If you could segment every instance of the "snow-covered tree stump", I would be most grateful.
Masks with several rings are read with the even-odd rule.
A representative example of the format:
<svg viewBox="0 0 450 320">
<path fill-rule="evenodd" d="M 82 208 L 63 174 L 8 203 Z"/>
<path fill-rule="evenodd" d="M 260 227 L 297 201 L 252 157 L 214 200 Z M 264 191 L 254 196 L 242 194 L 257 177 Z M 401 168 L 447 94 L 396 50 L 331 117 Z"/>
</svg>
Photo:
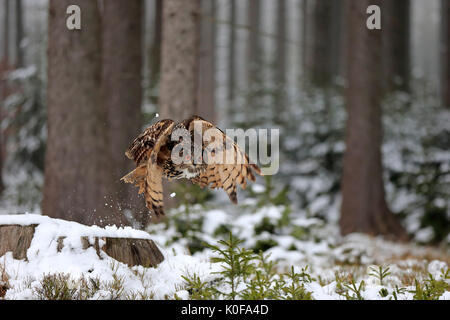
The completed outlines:
<svg viewBox="0 0 450 320">
<path fill-rule="evenodd" d="M 94 248 L 98 256 L 102 258 L 102 252 L 114 259 L 130 266 L 140 265 L 148 267 L 154 267 L 164 260 L 163 255 L 147 233 L 127 227 L 123 228 L 110 227 L 102 228 L 95 226 L 90 227 L 73 222 L 36 215 L 26 214 L 22 215 L 10 215 L 0 216 L 0 257 L 11 250 L 13 258 L 28 260 L 29 256 L 40 254 L 44 250 L 53 250 L 56 254 L 66 249 L 83 249 Z"/>
<path fill-rule="evenodd" d="M 22 259 L 26 258 L 26 253 L 32 241 L 36 225 L 20 226 L 22 225 L 0 225 L 0 256 L 11 250 L 15 259 Z"/>
</svg>

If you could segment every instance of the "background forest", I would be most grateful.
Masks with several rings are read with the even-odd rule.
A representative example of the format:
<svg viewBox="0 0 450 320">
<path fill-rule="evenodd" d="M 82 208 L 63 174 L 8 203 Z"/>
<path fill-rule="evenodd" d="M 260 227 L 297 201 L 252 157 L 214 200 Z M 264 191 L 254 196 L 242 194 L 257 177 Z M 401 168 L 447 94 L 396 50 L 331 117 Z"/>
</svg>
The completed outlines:
<svg viewBox="0 0 450 320">
<path fill-rule="evenodd" d="M 0 7 L 0 214 L 36 213 L 92 225 L 128 225 L 151 232 L 159 243 L 171 248 L 187 248 L 189 254 L 203 254 L 206 244 L 227 237 L 230 231 L 244 240 L 243 245 L 256 251 L 270 252 L 279 261 L 306 261 L 313 266 L 327 251 L 335 264 L 353 266 L 388 261 L 385 255 L 375 259 L 366 240 L 379 235 L 389 240 L 400 240 L 427 246 L 419 255 L 431 261 L 436 249 L 441 260 L 450 261 L 450 0 L 188 0 L 99 0 L 2 0 Z M 196 113 L 223 128 L 278 128 L 280 132 L 279 173 L 260 178 L 246 190 L 239 190 L 239 206 L 231 206 L 224 191 L 203 190 L 186 183 L 177 184 L 165 195 L 169 218 L 162 221 L 152 219 L 134 187 L 126 186 L 118 180 L 134 166 L 123 154 L 136 135 L 160 118 L 181 120 Z M 81 30 L 68 30 L 66 9 L 71 3 L 81 7 Z M 367 7 L 374 4 L 381 8 L 381 31 L 366 28 Z M 402 251 L 394 251 L 396 255 L 409 255 Z"/>
</svg>

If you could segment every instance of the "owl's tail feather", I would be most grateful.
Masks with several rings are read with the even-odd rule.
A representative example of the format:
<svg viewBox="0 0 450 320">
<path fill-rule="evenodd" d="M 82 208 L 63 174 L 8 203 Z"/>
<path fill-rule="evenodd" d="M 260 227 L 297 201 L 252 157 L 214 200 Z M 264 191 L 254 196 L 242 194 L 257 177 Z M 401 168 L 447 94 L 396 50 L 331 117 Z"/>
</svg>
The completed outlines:
<svg viewBox="0 0 450 320">
<path fill-rule="evenodd" d="M 145 192 L 144 192 L 146 203 L 147 208 L 152 211 L 157 217 L 164 216 L 163 203 L 163 198 L 162 175 L 162 168 L 156 165 L 156 160 L 154 161 L 148 161 L 147 166 L 147 171 L 153 173 L 146 176 L 144 184 Z"/>
<path fill-rule="evenodd" d="M 146 163 L 139 166 L 128 174 L 121 178 L 122 181 L 133 184 L 139 188 L 138 194 L 144 194 L 145 199 L 147 208 L 151 211 L 157 216 L 164 216 L 163 204 L 162 181 L 162 173 L 160 167 L 152 167 L 151 160 Z M 152 172 L 152 174 L 147 174 L 148 172 Z"/>
</svg>

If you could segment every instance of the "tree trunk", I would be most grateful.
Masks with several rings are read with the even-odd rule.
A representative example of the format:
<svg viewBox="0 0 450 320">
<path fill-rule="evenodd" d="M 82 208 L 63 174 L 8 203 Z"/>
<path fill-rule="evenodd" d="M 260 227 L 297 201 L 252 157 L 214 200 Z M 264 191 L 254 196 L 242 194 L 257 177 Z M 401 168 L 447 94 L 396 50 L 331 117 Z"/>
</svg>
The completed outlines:
<svg viewBox="0 0 450 320">
<path fill-rule="evenodd" d="M 443 105 L 450 109 L 450 2 L 447 0 L 442 0 L 441 5 L 441 40 L 442 44 L 441 57 L 441 68 L 442 72 L 441 77 L 442 77 L 441 84 L 442 85 L 441 89 Z"/>
<path fill-rule="evenodd" d="M 277 37 L 276 40 L 275 65 L 275 78 L 274 76 L 275 85 L 277 89 L 275 95 L 275 102 L 274 100 L 275 107 L 273 110 L 274 114 L 273 117 L 274 121 L 280 123 L 285 104 L 286 69 L 286 0 L 279 0 L 277 3 L 276 32 Z"/>
<path fill-rule="evenodd" d="M 286 40 L 285 42 L 286 34 L 286 0 L 279 0 L 277 4 L 277 19 L 276 32 L 277 36 L 276 43 L 276 71 L 275 82 L 278 87 L 283 88 L 285 84 L 286 76 Z"/>
<path fill-rule="evenodd" d="M 108 140 L 108 114 L 102 103 L 100 90 L 101 72 L 101 63 L 100 18 L 97 2 L 90 0 L 50 0 L 49 5 L 48 50 L 48 80 L 47 99 L 48 133 L 45 163 L 45 179 L 42 209 L 43 213 L 52 217 L 76 221 L 81 223 L 102 225 L 111 224 L 121 225 L 124 221 L 121 216 L 110 203 L 110 198 L 115 192 L 112 170 L 112 164 Z M 79 5 L 82 13 L 81 30 L 69 30 L 66 26 L 66 8 L 73 4 Z"/>
<path fill-rule="evenodd" d="M 141 109 L 142 92 L 141 81 L 142 58 L 141 31 L 142 12 L 143 8 L 141 0 L 135 0 L 131 2 L 120 0 L 108 0 L 103 2 L 102 23 L 102 100 L 103 106 L 108 113 L 108 132 L 110 144 L 110 159 L 113 169 L 112 175 L 116 191 L 110 200 L 115 207 L 117 211 L 131 210 L 142 229 L 148 222 L 149 212 L 144 208 L 143 200 L 138 198 L 135 187 L 121 182 L 120 178 L 133 169 L 134 164 L 123 154 L 133 140 L 141 131 L 142 122 Z"/>
<path fill-rule="evenodd" d="M 341 14 L 340 20 L 339 27 L 341 31 L 340 34 L 339 47 L 340 45 L 339 51 L 339 55 L 340 55 L 338 63 L 339 65 L 339 73 L 338 75 L 344 79 L 348 78 L 346 74 L 348 68 L 347 67 L 347 48 L 349 47 L 348 42 L 348 35 L 346 31 L 348 27 L 348 13 L 347 11 L 349 7 L 345 5 L 345 1 L 349 0 L 340 0 L 341 5 L 340 10 L 340 16 Z"/>
<path fill-rule="evenodd" d="M 310 42 L 309 38 L 310 34 L 309 29 L 310 29 L 309 24 L 310 20 L 309 15 L 310 4 L 310 0 L 303 0 L 301 3 L 301 10 L 302 22 L 301 29 L 302 27 L 301 34 L 301 42 L 302 58 L 301 62 L 302 68 L 302 75 L 306 75 L 307 66 L 310 58 L 309 57 L 310 50 L 307 50 L 308 45 Z"/>
<path fill-rule="evenodd" d="M 202 0 L 202 7 L 201 26 L 199 67 L 198 104 L 196 108 L 196 114 L 210 121 L 215 122 L 216 120 L 215 107 L 214 102 L 215 104 L 215 23 L 214 21 L 216 8 L 215 4 L 215 0 Z"/>
<path fill-rule="evenodd" d="M 31 244 L 35 230 L 37 225 L 28 225 L 24 226 L 20 225 L 0 225 L 0 257 L 4 255 L 7 252 L 12 252 L 14 259 L 27 259 L 27 251 Z"/>
<path fill-rule="evenodd" d="M 10 1 L 8 0 L 4 0 L 4 11 L 5 9 L 4 16 L 4 27 L 3 34 L 4 40 L 3 57 L 4 61 L 8 62 L 9 52 L 9 43 L 10 23 Z"/>
<path fill-rule="evenodd" d="M 342 50 L 344 44 L 343 39 L 344 36 L 342 31 L 343 21 L 343 8 L 344 0 L 332 0 L 331 17 L 331 40 L 330 49 L 331 55 L 330 68 L 332 80 L 336 77 L 340 77 L 343 76 L 343 72 L 342 59 L 343 55 Z"/>
<path fill-rule="evenodd" d="M 262 69 L 262 54 L 261 49 L 262 49 L 260 36 L 259 34 L 261 27 L 260 14 L 261 16 L 261 4 L 260 0 L 248 0 L 248 18 L 249 34 L 247 50 L 247 78 L 249 89 L 255 86 L 259 86 L 262 82 L 261 75 L 262 77 L 261 67 Z"/>
<path fill-rule="evenodd" d="M 134 266 L 139 265 L 147 267 L 155 267 L 164 260 L 164 257 L 153 241 L 149 239 L 108 237 L 94 237 L 82 236 L 80 240 L 84 251 L 92 246 L 96 251 L 98 256 L 102 258 L 100 251 L 104 252 L 109 256 L 114 259 L 130 266 Z M 21 226 L 23 225 L 4 224 L 0 226 L 0 257 L 11 251 L 14 259 L 27 259 L 27 252 L 32 242 L 37 224 Z M 59 252 L 63 249 L 65 245 L 64 241 L 65 237 L 60 237 L 53 239 L 57 244 L 57 251 Z"/>
<path fill-rule="evenodd" d="M 3 56 L 0 62 L 0 91 L 2 106 L 0 109 L 0 123 L 2 123 L 3 117 L 3 112 L 4 106 L 7 96 L 7 82 L 5 78 L 6 73 L 9 67 L 9 6 L 9 0 L 4 0 L 4 20 L 3 35 L 4 45 L 2 54 Z M 4 132 L 2 126 L 0 126 L 0 196 L 4 189 L 3 175 L 3 171 L 5 156 L 4 152 L 5 146 Z"/>
<path fill-rule="evenodd" d="M 23 11 L 22 0 L 15 0 L 16 8 L 15 6 L 16 20 L 16 36 L 15 40 L 16 52 L 16 67 L 21 69 L 24 65 L 23 56 L 23 51 L 21 47 L 21 42 L 23 38 Z"/>
<path fill-rule="evenodd" d="M 308 1 L 304 17 L 306 26 L 305 51 L 305 64 L 304 69 L 307 77 L 313 85 L 321 87 L 329 85 L 331 83 L 333 71 L 332 68 L 333 55 L 332 48 L 333 41 L 332 18 L 333 6 L 332 1 L 326 0 L 315 0 L 313 1 Z"/>
<path fill-rule="evenodd" d="M 394 1 L 384 1 L 382 4 L 382 19 L 383 51 L 384 55 L 383 60 L 385 89 L 387 92 L 396 90 L 409 91 L 410 55 L 410 0 L 396 0 Z"/>
<path fill-rule="evenodd" d="M 153 35 L 149 51 L 149 83 L 150 89 L 152 96 L 152 102 L 154 97 L 153 95 L 157 87 L 160 80 L 161 60 L 161 53 L 162 31 L 162 26 L 163 4 L 163 0 L 155 0 L 155 15 Z M 153 102 L 157 103 L 157 99 Z"/>
<path fill-rule="evenodd" d="M 198 100 L 199 58 L 200 30 L 200 22 L 201 4 L 200 0 L 192 0 L 188 1 L 180 0 L 165 0 L 163 7 L 163 27 L 162 50 L 162 67 L 159 102 L 159 107 L 162 118 L 170 118 L 176 121 L 182 120 L 187 118 L 195 112 Z"/>
<path fill-rule="evenodd" d="M 231 107 L 231 112 L 235 111 L 234 110 L 235 88 L 236 74 L 235 70 L 236 64 L 236 52 L 235 54 L 236 48 L 236 29 L 237 5 L 236 0 L 230 0 L 230 31 L 229 35 L 228 64 L 228 97 L 229 103 Z"/>
<path fill-rule="evenodd" d="M 161 59 L 162 57 L 161 75 L 159 95 L 159 107 L 161 118 L 169 118 L 175 121 L 181 121 L 191 116 L 197 111 L 199 80 L 199 60 L 201 5 L 201 0 L 164 0 L 163 11 L 163 27 Z M 168 196 L 176 187 L 176 182 L 172 182 L 168 184 L 164 181 L 163 187 L 164 191 L 164 205 L 168 208 L 175 206 L 176 199 Z"/>
<path fill-rule="evenodd" d="M 346 132 L 346 149 L 344 157 L 344 165 L 342 181 L 342 203 L 340 223 L 341 233 L 345 235 L 354 232 L 361 232 L 376 235 L 380 234 L 387 235 L 400 239 L 405 237 L 405 231 L 386 205 L 382 174 L 382 161 L 381 152 L 382 134 L 380 96 L 381 90 L 381 30 L 370 30 L 365 27 L 367 17 L 366 10 L 369 5 L 374 4 L 380 5 L 380 1 L 358 0 L 349 0 L 346 2 L 348 17 L 348 27 L 346 31 L 348 35 L 347 66 L 348 86 L 346 90 L 348 117 Z"/>
<path fill-rule="evenodd" d="M 5 186 L 4 187 L 3 176 L 4 158 L 3 147 L 4 143 L 3 134 L 3 130 L 4 129 L 0 128 L 0 196 L 1 196 L 4 190 Z M 3 119 L 2 110 L 0 110 L 0 121 L 1 123 Z M 4 85 L 0 86 L 0 92 L 3 91 L 3 86 Z M 3 105 L 4 101 L 4 99 L 2 102 Z M 1 80 L 0 83 L 1 85 Z"/>
</svg>

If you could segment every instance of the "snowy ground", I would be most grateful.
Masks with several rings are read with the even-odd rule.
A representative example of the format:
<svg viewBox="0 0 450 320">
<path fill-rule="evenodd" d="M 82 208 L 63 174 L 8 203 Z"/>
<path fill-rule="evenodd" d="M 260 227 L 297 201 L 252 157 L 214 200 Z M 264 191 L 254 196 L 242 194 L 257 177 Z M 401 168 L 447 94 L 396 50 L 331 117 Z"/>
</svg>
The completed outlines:
<svg viewBox="0 0 450 320">
<path fill-rule="evenodd" d="M 351 289 L 350 279 L 354 279 L 357 289 L 363 281 L 358 297 L 364 299 L 414 299 L 418 289 L 413 281 L 417 280 L 425 285 L 428 277 L 432 275 L 439 299 L 450 299 L 448 268 L 450 257 L 448 249 L 416 246 L 411 244 L 396 244 L 377 238 L 356 234 L 343 238 L 339 236 L 335 226 L 325 224 L 317 218 L 308 218 L 304 212 L 287 212 L 284 206 L 264 206 L 256 209 L 249 199 L 238 207 L 205 208 L 198 205 L 189 208 L 181 207 L 168 213 L 169 217 L 166 223 L 151 226 L 146 232 L 125 228 L 108 227 L 104 229 L 30 214 L 22 215 L 0 215 L 0 223 L 28 224 L 39 223 L 32 243 L 27 253 L 27 260 L 15 260 L 10 252 L 0 258 L 0 287 L 7 288 L 4 299 L 44 299 L 53 293 L 58 279 L 65 284 L 73 299 L 188 299 L 190 295 L 183 276 L 197 275 L 201 281 L 221 287 L 223 292 L 227 291 L 226 284 L 219 282 L 223 264 L 210 262 L 213 252 L 200 244 L 204 242 L 216 244 L 218 239 L 226 239 L 228 230 L 243 241 L 242 246 L 246 248 L 263 249 L 275 263 L 276 272 L 281 274 L 293 266 L 298 272 L 307 266 L 312 279 L 303 284 L 313 299 L 345 299 L 358 296 Z M 79 236 L 120 236 L 150 238 L 154 240 L 166 258 L 157 268 L 129 267 L 109 257 L 105 253 L 100 259 L 93 248 L 83 250 Z M 381 280 L 373 274 L 375 266 L 389 267 L 389 275 Z M 64 249 L 57 253 L 56 238 L 62 235 L 66 236 Z M 245 290 L 245 280 L 240 288 Z"/>
<path fill-rule="evenodd" d="M 173 295 L 177 286 L 182 284 L 181 275 L 190 269 L 205 275 L 214 270 L 213 266 L 204 259 L 200 259 L 185 255 L 174 255 L 160 247 L 166 259 L 155 269 L 151 268 L 137 267 L 132 268 L 109 257 L 105 253 L 100 259 L 93 247 L 83 250 L 80 236 L 97 237 L 107 236 L 114 237 L 149 238 L 149 234 L 143 231 L 135 230 L 128 227 L 124 228 L 108 227 L 104 229 L 95 226 L 89 227 L 76 223 L 30 214 L 23 215 L 0 215 L 0 224 L 17 224 L 22 225 L 39 224 L 36 228 L 34 237 L 27 253 L 27 261 L 13 259 L 11 251 L 0 258 L 0 264 L 7 276 L 9 288 L 6 292 L 5 299 L 39 299 L 39 290 L 46 275 L 63 273 L 70 275 L 74 288 L 82 278 L 87 279 L 94 279 L 103 285 L 91 299 L 110 299 L 114 293 L 112 287 L 116 281 L 123 283 L 123 293 L 121 297 L 130 297 L 133 293 L 158 299 L 162 299 L 167 295 Z M 56 239 L 61 236 L 65 236 L 63 249 L 58 253 Z"/>
</svg>

